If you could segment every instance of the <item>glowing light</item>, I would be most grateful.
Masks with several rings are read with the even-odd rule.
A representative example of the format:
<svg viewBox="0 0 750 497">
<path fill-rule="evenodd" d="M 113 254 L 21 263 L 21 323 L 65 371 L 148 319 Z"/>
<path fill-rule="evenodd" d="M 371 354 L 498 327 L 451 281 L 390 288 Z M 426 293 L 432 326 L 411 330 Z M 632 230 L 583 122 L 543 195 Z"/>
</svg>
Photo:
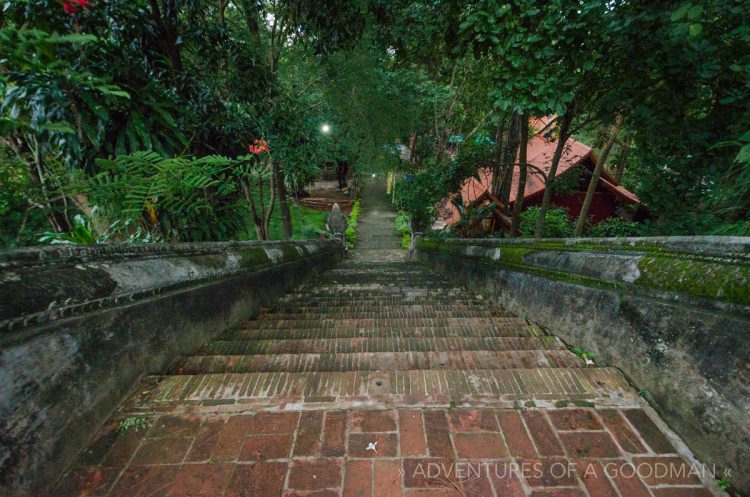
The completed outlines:
<svg viewBox="0 0 750 497">
<path fill-rule="evenodd" d="M 331 130 L 331 126 L 329 124 L 325 123 L 323 124 L 322 124 L 320 128 L 321 132 L 325 134 L 329 134 Z"/>
</svg>

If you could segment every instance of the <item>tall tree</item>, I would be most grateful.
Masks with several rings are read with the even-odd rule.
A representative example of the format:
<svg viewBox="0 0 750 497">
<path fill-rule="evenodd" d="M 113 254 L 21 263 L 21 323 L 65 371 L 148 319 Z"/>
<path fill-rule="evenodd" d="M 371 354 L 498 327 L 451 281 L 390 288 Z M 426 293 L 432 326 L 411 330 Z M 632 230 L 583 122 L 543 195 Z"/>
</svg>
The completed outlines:
<svg viewBox="0 0 750 497">
<path fill-rule="evenodd" d="M 511 236 L 514 237 L 519 236 L 520 232 L 521 213 L 523 209 L 528 167 L 527 155 L 528 145 L 528 126 L 529 116 L 525 114 L 521 116 L 520 125 L 520 133 L 519 140 L 520 144 L 519 157 L 519 177 L 516 198 L 512 215 Z"/>
<path fill-rule="evenodd" d="M 611 129 L 609 137 L 599 156 L 592 174 L 576 226 L 574 236 L 578 237 L 582 235 L 586 224 L 588 221 L 588 213 L 598 186 L 601 173 L 608 159 L 611 150 L 616 140 L 623 121 L 622 115 L 618 114 Z"/>
</svg>

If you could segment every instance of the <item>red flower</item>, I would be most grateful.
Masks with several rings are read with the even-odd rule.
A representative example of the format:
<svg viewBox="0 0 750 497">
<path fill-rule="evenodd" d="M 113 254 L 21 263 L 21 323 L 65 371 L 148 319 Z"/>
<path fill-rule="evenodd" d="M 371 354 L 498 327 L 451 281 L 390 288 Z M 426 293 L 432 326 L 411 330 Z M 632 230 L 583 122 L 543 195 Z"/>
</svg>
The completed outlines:
<svg viewBox="0 0 750 497">
<path fill-rule="evenodd" d="M 67 14 L 75 16 L 79 7 L 85 9 L 90 7 L 89 0 L 62 0 L 63 9 Z"/>
<path fill-rule="evenodd" d="M 256 155 L 269 150 L 268 143 L 264 140 L 255 140 L 252 145 L 249 146 L 248 149 L 250 153 L 256 154 Z"/>
</svg>

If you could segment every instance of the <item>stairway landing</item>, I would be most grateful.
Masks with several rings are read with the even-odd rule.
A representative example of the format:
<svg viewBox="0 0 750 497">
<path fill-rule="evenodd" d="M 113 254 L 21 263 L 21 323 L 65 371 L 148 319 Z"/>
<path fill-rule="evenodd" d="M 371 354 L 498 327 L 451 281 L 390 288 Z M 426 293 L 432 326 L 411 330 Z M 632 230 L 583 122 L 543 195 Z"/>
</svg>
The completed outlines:
<svg viewBox="0 0 750 497">
<path fill-rule="evenodd" d="M 622 497 L 701 497 L 714 495 L 690 469 L 691 461 L 683 445 L 640 400 L 617 369 L 586 367 L 557 337 L 545 335 L 538 327 L 491 304 L 407 259 L 394 226 L 394 213 L 382 189 L 372 182 L 363 193 L 357 248 L 346 262 L 278 301 L 255 318 L 221 334 L 190 356 L 181 358 L 166 375 L 146 377 L 62 480 L 55 496 L 140 497 L 363 496 Z M 663 477 L 647 471 L 658 466 L 670 469 Z M 125 431 L 123 420 L 135 425 Z"/>
</svg>

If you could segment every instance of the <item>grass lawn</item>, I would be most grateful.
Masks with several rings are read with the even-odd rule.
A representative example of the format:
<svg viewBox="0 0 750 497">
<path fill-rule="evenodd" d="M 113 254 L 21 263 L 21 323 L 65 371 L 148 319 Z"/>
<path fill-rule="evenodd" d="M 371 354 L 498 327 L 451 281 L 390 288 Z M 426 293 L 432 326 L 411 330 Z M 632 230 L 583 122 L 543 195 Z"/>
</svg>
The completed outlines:
<svg viewBox="0 0 750 497">
<path fill-rule="evenodd" d="M 292 219 L 293 235 L 293 239 L 303 239 L 318 238 L 318 230 L 325 230 L 325 224 L 329 213 L 317 211 L 301 205 L 290 200 L 290 210 Z M 270 224 L 270 229 L 271 239 L 283 239 L 283 229 L 281 219 L 281 211 L 278 204 L 274 208 Z"/>
<path fill-rule="evenodd" d="M 289 204 L 292 219 L 293 235 L 293 239 L 313 239 L 318 237 L 320 231 L 325 231 L 325 224 L 329 213 L 317 211 L 301 205 L 290 199 Z M 269 227 L 271 240 L 278 240 L 283 239 L 283 229 L 281 219 L 281 210 L 278 202 L 274 207 Z M 253 240 L 257 239 L 254 226 L 248 217 L 248 226 L 244 239 Z"/>
</svg>

